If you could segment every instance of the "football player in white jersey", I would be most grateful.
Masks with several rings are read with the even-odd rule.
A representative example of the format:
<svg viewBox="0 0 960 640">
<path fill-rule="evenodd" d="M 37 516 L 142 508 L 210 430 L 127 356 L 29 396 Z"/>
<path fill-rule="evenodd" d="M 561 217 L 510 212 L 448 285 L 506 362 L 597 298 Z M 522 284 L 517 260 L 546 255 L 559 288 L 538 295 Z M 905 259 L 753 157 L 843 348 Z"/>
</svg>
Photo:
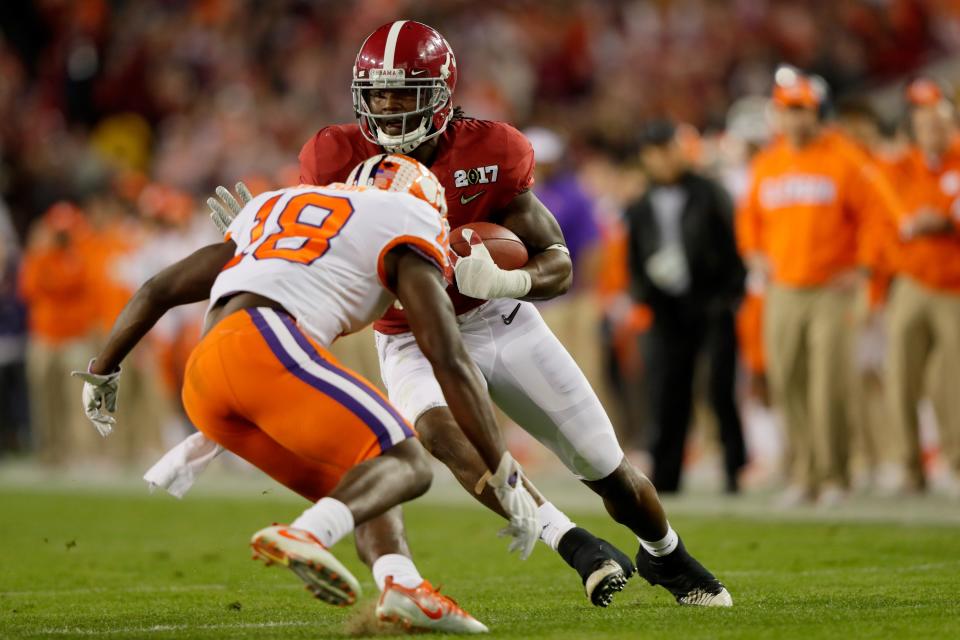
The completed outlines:
<svg viewBox="0 0 960 640">
<path fill-rule="evenodd" d="M 327 549 L 360 524 L 426 492 L 432 478 L 426 456 L 410 425 L 373 386 L 338 363 L 326 349 L 338 336 L 364 328 L 398 299 L 459 423 L 490 471 L 488 481 L 510 521 L 506 530 L 524 558 L 531 552 L 539 535 L 535 502 L 524 487 L 522 471 L 506 449 L 482 381 L 463 344 L 445 287 L 449 245 L 444 192 L 433 174 L 421 164 L 403 155 L 376 155 L 355 168 L 346 185 L 304 186 L 265 193 L 252 200 L 232 222 L 225 242 L 207 246 L 156 275 L 137 292 L 118 319 L 104 348 L 82 374 L 85 412 L 104 436 L 112 430 L 121 360 L 170 307 L 210 298 L 203 338 L 189 358 L 182 394 L 190 420 L 205 435 L 315 503 L 288 526 L 273 525 L 256 533 L 251 542 L 256 556 L 291 568 L 320 600 L 342 605 L 355 602 L 360 584 Z M 402 538 L 382 548 L 372 570 L 382 592 L 377 608 L 379 619 L 397 621 L 407 628 L 466 633 L 486 632 L 486 628 L 418 574 Z"/>
</svg>

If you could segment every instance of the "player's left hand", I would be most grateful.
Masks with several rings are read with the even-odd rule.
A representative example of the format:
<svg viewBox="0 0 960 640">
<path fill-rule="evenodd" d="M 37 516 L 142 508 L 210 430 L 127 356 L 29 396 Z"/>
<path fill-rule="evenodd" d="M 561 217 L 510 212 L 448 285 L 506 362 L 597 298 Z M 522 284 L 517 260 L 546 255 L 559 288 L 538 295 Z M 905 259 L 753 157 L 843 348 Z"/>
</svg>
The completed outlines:
<svg viewBox="0 0 960 640">
<path fill-rule="evenodd" d="M 101 436 L 106 437 L 111 433 L 116 422 L 116 418 L 106 414 L 104 410 L 115 414 L 117 407 L 118 381 L 121 373 L 119 369 L 117 371 L 106 375 L 93 374 L 88 371 L 74 371 L 70 374 L 84 381 L 82 396 L 84 411 Z"/>
<path fill-rule="evenodd" d="M 224 186 L 218 186 L 216 190 L 216 197 L 207 198 L 207 204 L 210 211 L 211 220 L 222 234 L 226 234 L 227 230 L 235 217 L 242 210 L 243 206 L 250 202 L 253 197 L 247 186 L 242 181 L 236 183 L 235 189 L 239 197 L 239 201 Z"/>
<path fill-rule="evenodd" d="M 501 531 L 500 535 L 513 537 L 507 552 L 519 551 L 520 559 L 526 559 L 532 552 L 539 538 L 540 528 L 538 519 L 536 502 L 524 486 L 522 470 L 509 452 L 505 452 L 495 473 L 490 476 L 487 482 L 494 490 L 495 495 L 507 514 L 509 521 L 508 526 Z"/>
<path fill-rule="evenodd" d="M 507 271 L 500 268 L 494 261 L 479 235 L 471 229 L 464 229 L 463 234 L 471 246 L 471 253 L 467 256 L 458 259 L 454 269 L 456 283 L 459 291 L 469 297 L 486 300 L 501 298 L 521 298 L 529 293 L 532 285 L 530 274 L 521 269 Z"/>
</svg>

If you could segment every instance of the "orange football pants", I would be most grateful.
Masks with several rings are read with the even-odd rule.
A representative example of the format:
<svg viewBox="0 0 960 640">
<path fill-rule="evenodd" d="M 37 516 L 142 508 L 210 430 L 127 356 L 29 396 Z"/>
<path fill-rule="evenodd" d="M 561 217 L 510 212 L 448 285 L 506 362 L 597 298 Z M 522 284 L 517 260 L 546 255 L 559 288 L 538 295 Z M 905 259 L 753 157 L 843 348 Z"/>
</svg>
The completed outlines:
<svg viewBox="0 0 960 640">
<path fill-rule="evenodd" d="M 187 364 L 182 397 L 188 415 L 195 426 L 209 438 L 258 467 L 279 482 L 313 502 L 330 493 L 349 469 L 361 462 L 375 457 L 415 434 L 410 426 L 373 385 L 344 367 L 323 348 L 305 335 L 287 313 L 267 308 L 240 310 L 221 320 L 192 352 Z"/>
</svg>

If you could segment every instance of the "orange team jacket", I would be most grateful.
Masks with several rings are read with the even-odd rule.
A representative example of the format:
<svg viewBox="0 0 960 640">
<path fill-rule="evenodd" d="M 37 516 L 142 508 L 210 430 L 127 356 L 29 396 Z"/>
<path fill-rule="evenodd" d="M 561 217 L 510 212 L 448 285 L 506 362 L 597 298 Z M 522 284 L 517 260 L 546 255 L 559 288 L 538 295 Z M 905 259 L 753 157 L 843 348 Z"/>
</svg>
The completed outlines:
<svg viewBox="0 0 960 640">
<path fill-rule="evenodd" d="M 874 266 L 881 252 L 879 224 L 898 215 L 899 203 L 890 186 L 865 154 L 837 132 L 825 131 L 804 148 L 796 150 L 784 140 L 777 141 L 753 160 L 751 185 L 739 209 L 736 222 L 738 243 L 743 254 L 758 252 L 767 256 L 772 266 L 772 280 L 775 284 L 798 288 L 820 286 L 841 273 L 858 265 Z"/>
<path fill-rule="evenodd" d="M 89 264 L 83 251 L 75 247 L 59 248 L 52 247 L 29 250 L 24 257 L 20 278 L 20 290 L 28 308 L 28 321 L 31 334 L 49 343 L 55 344 L 85 337 L 94 329 L 97 321 L 96 304 L 98 299 Z"/>
<path fill-rule="evenodd" d="M 105 228 L 95 230 L 86 237 L 80 246 L 91 272 L 99 283 L 94 294 L 97 298 L 96 309 L 98 328 L 105 334 L 109 333 L 116 319 L 133 294 L 131 288 L 122 282 L 116 272 L 118 259 L 134 250 L 139 242 L 134 231 L 121 223 L 113 223 Z"/>
<path fill-rule="evenodd" d="M 900 242 L 897 248 L 896 266 L 898 271 L 931 288 L 960 295 L 960 140 L 952 145 L 938 163 L 930 164 L 919 150 L 913 148 L 899 167 L 901 172 L 897 185 L 905 204 L 905 210 L 900 213 L 899 223 L 922 208 L 929 208 L 953 221 L 953 233 L 923 236 Z"/>
<path fill-rule="evenodd" d="M 900 245 L 897 228 L 897 215 L 901 215 L 906 206 L 899 183 L 900 168 L 904 160 L 903 155 L 887 156 L 876 153 L 870 153 L 871 160 L 883 179 L 896 195 L 898 205 L 894 216 L 878 216 L 873 227 L 874 245 L 876 252 L 876 258 L 867 291 L 870 308 L 880 308 L 886 301 L 890 283 L 896 271 Z"/>
<path fill-rule="evenodd" d="M 870 278 L 867 284 L 867 298 L 870 308 L 879 308 L 885 303 L 890 283 L 896 270 L 896 261 L 899 248 L 899 239 L 897 229 L 897 219 L 893 216 L 882 215 L 873 217 L 873 224 L 866 229 L 875 255 L 872 261 Z M 848 138 L 863 153 L 873 169 L 877 171 L 886 188 L 891 188 L 897 201 L 896 212 L 905 211 L 899 181 L 905 154 L 884 154 L 867 148 Z"/>
<path fill-rule="evenodd" d="M 452 230 L 469 222 L 488 221 L 519 194 L 533 186 L 534 155 L 531 145 L 521 133 L 506 123 L 467 118 L 451 121 L 439 140 L 436 156 L 430 167 L 444 188 L 448 206 L 448 221 Z M 324 185 L 345 180 L 354 166 L 382 150 L 365 138 L 356 124 L 327 126 L 307 141 L 300 153 L 301 183 Z M 402 333 L 410 330 L 402 311 L 392 307 L 374 326 L 377 331 L 388 334 Z M 448 291 L 454 304 L 456 313 L 461 314 L 486 302 L 463 296 L 452 285 Z"/>
</svg>

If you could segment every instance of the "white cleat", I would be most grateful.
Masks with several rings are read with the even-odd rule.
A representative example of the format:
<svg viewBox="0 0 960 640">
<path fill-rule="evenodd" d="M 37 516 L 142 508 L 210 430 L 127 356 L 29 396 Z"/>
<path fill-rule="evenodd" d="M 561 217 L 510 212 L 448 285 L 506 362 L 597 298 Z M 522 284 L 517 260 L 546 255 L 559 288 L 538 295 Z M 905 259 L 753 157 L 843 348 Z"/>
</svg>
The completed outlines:
<svg viewBox="0 0 960 640">
<path fill-rule="evenodd" d="M 392 576 L 388 576 L 385 587 L 376 607 L 376 614 L 379 620 L 399 625 L 409 631 L 432 631 L 457 634 L 471 634 L 488 633 L 488 628 L 457 605 L 455 601 L 442 594 L 425 580 L 417 588 L 406 588 L 393 582 Z"/>
<path fill-rule="evenodd" d="M 733 607 L 733 602 L 732 597 L 726 588 L 722 588 L 719 592 L 713 593 L 700 589 L 696 589 L 677 599 L 678 603 L 682 605 L 713 607 Z"/>
<path fill-rule="evenodd" d="M 278 564 L 288 567 L 306 584 L 306 588 L 318 599 L 339 606 L 348 606 L 355 603 L 361 591 L 359 583 L 346 567 L 341 563 L 310 532 L 280 525 L 275 525 L 258 531 L 252 538 L 250 544 L 254 552 L 254 559 L 263 559 L 267 565 Z"/>
</svg>

